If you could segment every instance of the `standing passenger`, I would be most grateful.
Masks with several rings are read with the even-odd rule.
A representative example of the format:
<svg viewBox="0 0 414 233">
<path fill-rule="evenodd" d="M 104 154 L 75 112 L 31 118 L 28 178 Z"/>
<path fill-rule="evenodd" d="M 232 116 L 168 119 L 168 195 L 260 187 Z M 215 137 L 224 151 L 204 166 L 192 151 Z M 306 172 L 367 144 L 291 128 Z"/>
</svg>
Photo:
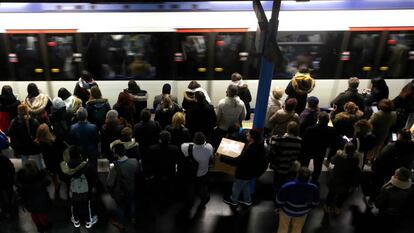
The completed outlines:
<svg viewBox="0 0 414 233">
<path fill-rule="evenodd" d="M 76 84 L 74 91 L 74 96 L 82 100 L 82 104 L 85 108 L 87 102 L 90 98 L 90 91 L 93 86 L 97 86 L 97 84 L 93 78 L 92 74 L 85 70 L 84 69 L 81 73 L 81 76 Z"/>
<path fill-rule="evenodd" d="M 276 203 L 279 210 L 279 223 L 277 233 L 288 233 L 290 226 L 292 233 L 301 233 L 308 214 L 313 208 L 319 205 L 320 199 L 320 195 L 318 187 L 316 185 L 309 183 L 309 180 L 311 173 L 308 168 L 302 167 L 299 170 L 298 175 L 296 180 L 289 182 L 283 185 L 276 198 Z"/>
<path fill-rule="evenodd" d="M 268 134 L 273 130 L 274 126 L 270 121 L 270 117 L 275 113 L 282 108 L 282 104 L 281 99 L 283 96 L 284 90 L 279 87 L 274 87 L 269 97 L 267 108 L 266 120 L 265 127 L 265 133 Z"/>
<path fill-rule="evenodd" d="M 167 83 L 165 83 L 162 88 L 162 94 L 155 96 L 153 102 L 153 110 L 157 109 L 158 105 L 161 103 L 163 96 L 168 95 L 174 103 L 178 104 L 177 97 L 173 95 L 171 95 L 171 85 Z"/>
<path fill-rule="evenodd" d="M 86 105 L 86 109 L 88 113 L 88 121 L 95 125 L 100 129 L 105 122 L 105 118 L 107 113 L 111 108 L 106 98 L 102 98 L 102 95 L 100 90 L 98 86 L 95 86 L 91 88 L 91 95 L 89 101 L 87 101 Z"/>
<path fill-rule="evenodd" d="M 306 105 L 307 95 L 314 89 L 315 85 L 315 80 L 310 76 L 310 72 L 308 68 L 306 67 L 299 67 L 299 71 L 297 72 L 289 83 L 284 92 L 288 95 L 287 100 L 291 98 L 295 98 L 298 102 L 297 106 L 295 110 L 296 113 L 299 114 L 305 109 Z"/>
<path fill-rule="evenodd" d="M 24 103 L 28 106 L 30 114 L 41 123 L 45 123 L 49 124 L 49 119 L 48 115 L 51 111 L 52 102 L 51 101 L 48 95 L 41 93 L 40 92 L 38 88 L 35 83 L 30 83 L 27 88 L 28 95 L 24 101 Z"/>
<path fill-rule="evenodd" d="M 139 86 L 135 81 L 136 80 L 130 80 L 128 83 L 128 89 L 123 90 L 127 92 L 132 96 L 132 100 L 134 104 L 135 108 L 133 116 L 133 123 L 135 124 L 139 122 L 140 120 L 140 115 L 141 111 L 145 108 L 147 108 L 147 105 L 148 95 L 146 90 L 142 90 Z"/>
<path fill-rule="evenodd" d="M 283 109 L 280 109 L 273 114 L 269 119 L 269 124 L 273 125 L 272 132 L 273 134 L 279 136 L 283 136 L 286 132 L 287 125 L 292 121 L 299 123 L 299 117 L 297 113 L 295 113 L 295 109 L 297 105 L 297 102 L 295 98 L 291 98 L 286 101 L 283 107 Z"/>
<path fill-rule="evenodd" d="M 83 104 L 81 99 L 71 94 L 67 89 L 62 87 L 62 88 L 59 89 L 58 93 L 58 97 L 59 97 L 65 102 L 66 108 L 67 111 L 73 114 L 77 113 L 76 112 L 82 105 Z"/>
<path fill-rule="evenodd" d="M 0 130 L 4 131 L 5 133 L 8 129 L 12 120 L 17 116 L 17 108 L 20 103 L 20 102 L 15 96 L 11 87 L 12 86 L 4 85 L 1 92 L 0 99 Z"/>
<path fill-rule="evenodd" d="M 250 120 L 251 111 L 250 106 L 250 102 L 252 101 L 252 97 L 249 89 L 247 84 L 242 80 L 242 76 L 238 73 L 236 72 L 231 75 L 231 84 L 237 86 L 238 88 L 238 95 L 242 101 L 243 101 L 246 108 L 246 115 L 245 120 Z"/>
</svg>

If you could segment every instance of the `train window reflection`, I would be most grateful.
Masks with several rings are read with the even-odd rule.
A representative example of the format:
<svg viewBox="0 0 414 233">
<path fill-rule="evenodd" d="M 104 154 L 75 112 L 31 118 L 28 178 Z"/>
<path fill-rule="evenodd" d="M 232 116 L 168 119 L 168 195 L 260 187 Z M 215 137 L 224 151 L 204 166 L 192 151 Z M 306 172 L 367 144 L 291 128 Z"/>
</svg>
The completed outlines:
<svg viewBox="0 0 414 233">
<path fill-rule="evenodd" d="M 15 54 L 16 58 L 13 63 L 13 67 L 17 80 L 41 80 L 45 78 L 45 73 L 40 51 L 39 46 L 39 41 L 37 36 L 33 35 L 10 35 L 10 49 L 12 54 Z"/>
<path fill-rule="evenodd" d="M 152 34 L 88 34 L 83 37 L 83 46 L 85 54 L 85 58 L 86 68 L 99 79 L 122 79 L 126 78 L 143 79 L 167 78 L 171 70 L 171 52 L 166 42 L 171 41 L 171 36 L 167 33 L 157 33 L 156 35 Z"/>
<path fill-rule="evenodd" d="M 73 56 L 74 53 L 76 53 L 76 46 L 74 36 L 66 35 L 47 35 L 47 47 L 49 63 L 51 78 L 52 76 L 52 80 L 57 79 L 75 79 L 80 73 L 78 68 L 79 64 Z"/>
<path fill-rule="evenodd" d="M 414 32 L 390 32 L 387 39 L 385 52 L 383 57 L 382 57 L 380 69 L 385 72 L 385 76 L 391 78 L 406 78 L 411 77 L 414 73 Z"/>
<path fill-rule="evenodd" d="M 369 77 L 372 72 L 375 68 L 375 59 L 377 55 L 380 36 L 380 32 L 368 33 L 364 33 L 358 32 L 351 35 L 350 47 L 348 49 L 350 53 L 350 60 L 345 62 L 343 77 L 350 77 L 355 76 L 361 78 L 365 78 Z"/>
<path fill-rule="evenodd" d="M 279 78 L 291 78 L 297 71 L 298 64 L 306 64 L 311 69 L 312 75 L 316 78 L 332 78 L 335 74 L 335 70 L 338 62 L 339 54 L 343 33 L 341 32 L 279 32 L 278 37 L 278 44 L 283 57 L 276 66 L 274 77 Z"/>
<path fill-rule="evenodd" d="M 9 80 L 11 79 L 8 67 L 8 59 L 7 61 L 8 54 L 7 56 L 6 51 L 5 45 L 4 43 L 0 43 L 0 74 L 1 80 Z M 0 35 L 0 39 L 2 39 L 1 37 Z"/>
<path fill-rule="evenodd" d="M 247 60 L 248 53 L 245 51 L 244 40 L 244 34 L 218 34 L 215 39 L 215 50 L 214 79 L 230 79 L 230 77 L 233 72 L 237 72 L 242 73 L 242 66 Z"/>
<path fill-rule="evenodd" d="M 208 58 L 207 53 L 208 44 L 208 40 L 207 36 L 202 35 L 198 35 L 178 34 L 178 51 L 174 55 L 174 60 L 177 65 L 177 79 L 207 79 Z"/>
</svg>

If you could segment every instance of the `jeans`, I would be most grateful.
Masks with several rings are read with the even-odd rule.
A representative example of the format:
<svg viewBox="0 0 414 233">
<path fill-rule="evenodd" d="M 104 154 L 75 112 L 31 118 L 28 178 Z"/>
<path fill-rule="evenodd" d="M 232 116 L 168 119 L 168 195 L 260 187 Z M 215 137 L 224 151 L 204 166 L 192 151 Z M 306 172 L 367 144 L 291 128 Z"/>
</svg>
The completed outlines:
<svg viewBox="0 0 414 233">
<path fill-rule="evenodd" d="M 231 199 L 234 203 L 235 202 L 239 201 L 239 197 L 242 192 L 243 194 L 243 201 L 246 202 L 251 202 L 250 182 L 250 180 L 246 180 L 236 179 L 233 184 L 232 191 Z"/>
<path fill-rule="evenodd" d="M 42 154 L 35 154 L 31 155 L 21 155 L 22 165 L 23 168 L 27 163 L 30 160 L 34 160 L 39 170 L 41 170 L 45 168 L 43 164 L 43 161 Z"/>
</svg>

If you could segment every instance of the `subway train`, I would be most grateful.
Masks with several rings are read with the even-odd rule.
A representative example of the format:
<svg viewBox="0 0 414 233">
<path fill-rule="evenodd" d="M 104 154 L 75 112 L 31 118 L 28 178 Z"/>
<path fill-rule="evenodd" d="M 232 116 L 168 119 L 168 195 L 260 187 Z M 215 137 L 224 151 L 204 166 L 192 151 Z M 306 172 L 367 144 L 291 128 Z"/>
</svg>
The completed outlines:
<svg viewBox="0 0 414 233">
<path fill-rule="evenodd" d="M 216 2 L 175 2 L 135 4 L 51 3 L 0 3 L 0 85 L 10 84 L 20 99 L 25 98 L 27 84 L 34 81 L 44 93 L 54 97 L 61 86 L 73 91 L 80 72 L 85 69 L 91 72 L 97 81 L 105 97 L 114 105 L 120 91 L 127 87 L 127 80 L 136 79 L 141 88 L 148 91 L 150 101 L 161 92 L 162 84 L 167 82 L 172 85 L 172 93 L 181 100 L 190 80 L 197 80 L 209 94 L 214 105 L 224 96 L 231 74 L 236 71 L 242 74 L 252 93 L 254 109 L 260 69 L 261 56 L 257 51 L 257 19 L 250 1 Z M 330 101 L 340 92 L 347 88 L 347 78 L 355 76 L 361 79 L 360 88 L 369 88 L 371 77 L 383 76 L 390 88 L 390 98 L 396 96 L 404 85 L 414 78 L 414 2 L 402 0 L 388 1 L 367 1 L 338 0 L 305 2 L 283 1 L 279 17 L 278 43 L 282 56 L 275 66 L 272 86 L 286 87 L 299 64 L 307 63 L 316 82 L 316 86 L 311 95 L 319 96 L 321 107 L 328 107 Z M 266 14 L 270 18 L 272 1 L 262 1 Z"/>
</svg>

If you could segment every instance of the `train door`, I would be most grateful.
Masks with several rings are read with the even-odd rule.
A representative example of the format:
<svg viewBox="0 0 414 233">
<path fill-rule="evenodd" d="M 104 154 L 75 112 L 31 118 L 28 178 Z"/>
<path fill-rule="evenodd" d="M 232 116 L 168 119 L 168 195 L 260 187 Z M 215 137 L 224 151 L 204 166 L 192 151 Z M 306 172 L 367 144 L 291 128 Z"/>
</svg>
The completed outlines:
<svg viewBox="0 0 414 233">
<path fill-rule="evenodd" d="M 51 80 L 71 80 L 76 79 L 80 75 L 82 60 L 82 56 L 78 49 L 76 42 L 77 42 L 76 38 L 74 34 L 46 34 L 45 38 L 46 40 L 47 59 Z"/>
<path fill-rule="evenodd" d="M 384 53 L 381 59 L 380 65 L 379 69 L 382 75 L 387 78 L 412 78 L 414 75 L 414 31 L 386 31 L 386 39 Z"/>
<path fill-rule="evenodd" d="M 233 33 L 221 32 L 215 34 L 214 43 L 214 79 L 223 80 L 230 80 L 231 74 L 237 72 L 242 74 L 246 73 L 245 63 L 247 62 L 248 53 L 245 46 L 246 42 L 246 33 Z"/>
<path fill-rule="evenodd" d="M 352 31 L 351 34 L 350 39 L 347 50 L 342 52 L 342 56 L 341 60 L 345 61 L 344 62 L 343 71 L 343 77 L 348 77 L 369 78 L 376 74 L 376 70 L 378 69 L 380 53 L 382 51 L 380 47 L 383 36 L 381 31 Z"/>
<path fill-rule="evenodd" d="M 174 53 L 174 60 L 176 64 L 176 79 L 178 80 L 182 79 L 187 80 L 205 80 L 209 77 L 209 73 L 212 73 L 211 66 L 212 68 L 212 59 L 211 52 L 209 44 L 211 39 L 208 33 L 186 32 L 181 33 L 177 33 L 176 47 L 176 51 Z"/>
<path fill-rule="evenodd" d="M 7 39 L 5 35 L 6 34 L 0 34 L 0 80 L 12 80 L 12 76 L 10 73 L 8 66 L 9 66 L 7 58 L 7 48 L 6 43 Z"/>
<path fill-rule="evenodd" d="M 8 40 L 9 50 L 8 57 L 10 65 L 11 71 L 14 75 L 16 81 L 23 80 L 40 81 L 46 79 L 46 68 L 44 60 L 42 55 L 40 38 L 39 34 L 9 34 L 8 36 L 9 42 Z"/>
</svg>

